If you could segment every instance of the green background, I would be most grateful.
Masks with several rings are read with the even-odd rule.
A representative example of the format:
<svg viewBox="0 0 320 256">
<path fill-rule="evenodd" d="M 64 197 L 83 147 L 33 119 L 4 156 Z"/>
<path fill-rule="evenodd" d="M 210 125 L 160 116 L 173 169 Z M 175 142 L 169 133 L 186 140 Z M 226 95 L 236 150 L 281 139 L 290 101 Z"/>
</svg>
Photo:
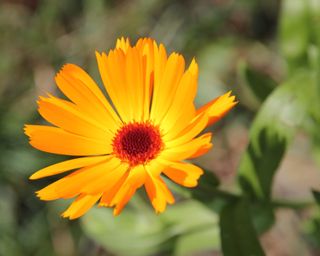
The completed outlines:
<svg viewBox="0 0 320 256">
<path fill-rule="evenodd" d="M 245 255 L 320 255 L 320 215 L 311 190 L 319 203 L 320 174 L 320 2 L 316 0 L 259 0 L 179 0 L 64 0 L 1 0 L 0 5 L 0 255 L 50 255 L 142 255 Z M 62 200 L 47 203 L 37 199 L 34 192 L 53 181 L 55 177 L 31 182 L 27 178 L 35 171 L 65 158 L 36 151 L 28 145 L 28 140 L 23 133 L 23 124 L 43 124 L 37 112 L 36 98 L 47 93 L 59 94 L 53 80 L 55 73 L 66 63 L 75 63 L 84 68 L 101 84 L 93 51 L 107 51 L 114 46 L 116 39 L 122 36 L 129 37 L 133 43 L 140 37 L 151 37 L 165 44 L 169 52 L 176 51 L 182 53 L 188 62 L 195 56 L 200 68 L 198 94 L 195 103 L 200 106 L 231 89 L 240 103 L 221 122 L 208 129 L 214 133 L 214 148 L 206 155 L 193 161 L 207 171 L 198 188 L 191 190 L 178 187 L 168 181 L 169 186 L 175 193 L 177 204 L 170 206 L 164 214 L 156 215 L 146 200 L 144 193 L 139 193 L 119 217 L 114 218 L 110 209 L 96 207 L 79 220 L 71 221 L 61 218 L 60 214 L 70 202 Z"/>
</svg>

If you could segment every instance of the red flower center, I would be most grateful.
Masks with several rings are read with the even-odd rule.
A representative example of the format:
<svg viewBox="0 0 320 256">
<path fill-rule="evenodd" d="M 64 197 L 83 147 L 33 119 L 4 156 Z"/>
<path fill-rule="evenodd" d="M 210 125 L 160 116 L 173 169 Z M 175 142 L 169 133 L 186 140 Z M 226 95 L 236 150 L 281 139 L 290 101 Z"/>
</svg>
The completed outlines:
<svg viewBox="0 0 320 256">
<path fill-rule="evenodd" d="M 133 166 L 141 164 L 145 164 L 156 157 L 163 147 L 163 144 L 160 133 L 159 128 L 155 126 L 148 122 L 143 122 L 139 123 L 131 123 L 127 124 L 118 130 L 114 138 L 113 143 L 113 152 L 117 157 Z"/>
</svg>

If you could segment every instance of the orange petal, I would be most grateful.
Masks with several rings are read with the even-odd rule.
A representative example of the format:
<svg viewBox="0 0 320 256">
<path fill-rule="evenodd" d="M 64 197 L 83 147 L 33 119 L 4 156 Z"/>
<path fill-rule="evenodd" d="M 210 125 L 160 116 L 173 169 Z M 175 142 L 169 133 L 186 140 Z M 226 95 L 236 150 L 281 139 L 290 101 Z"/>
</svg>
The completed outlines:
<svg viewBox="0 0 320 256">
<path fill-rule="evenodd" d="M 231 96 L 231 91 L 229 91 L 229 92 L 211 101 L 197 110 L 197 114 L 203 113 L 207 113 L 209 117 L 208 123 L 207 126 L 211 125 L 219 120 L 238 103 L 235 100 L 235 96 Z"/>
<path fill-rule="evenodd" d="M 107 172 L 110 172 L 120 165 L 120 161 L 116 158 L 109 156 L 107 160 L 91 166 L 82 168 L 55 182 L 36 192 L 38 196 L 42 200 L 53 200 L 61 198 L 70 198 L 74 197 L 83 192 L 84 188 L 86 188 L 92 184 L 96 181 Z M 96 191 L 92 194 L 104 193 L 105 188 L 100 191 Z"/>
<path fill-rule="evenodd" d="M 199 115 L 193 119 L 193 121 L 182 131 L 177 135 L 175 139 L 171 139 L 174 135 L 174 133 L 169 133 L 163 136 L 163 138 L 165 141 L 166 147 L 169 148 L 177 146 L 185 143 L 191 140 L 199 134 L 206 126 L 208 119 L 208 117 L 206 113 L 202 113 L 204 114 Z"/>
<path fill-rule="evenodd" d="M 152 93 L 153 89 L 154 81 L 154 40 L 150 39 L 147 38 L 141 42 L 141 46 L 139 46 L 139 43 L 140 39 L 137 43 L 137 48 L 139 49 L 140 48 L 142 52 L 143 64 L 144 68 L 143 69 L 144 75 L 143 73 L 145 86 L 144 101 L 144 105 L 143 116 L 144 120 L 149 120 Z"/>
<path fill-rule="evenodd" d="M 32 175 L 31 175 L 29 179 L 33 179 L 32 180 L 54 175 L 58 174 L 75 169 L 96 164 L 105 160 L 108 159 L 108 156 L 96 156 L 92 157 L 85 157 L 73 159 L 61 162 L 44 168 L 36 172 Z"/>
<path fill-rule="evenodd" d="M 102 191 L 103 192 L 110 190 L 114 186 L 115 186 L 118 181 L 127 173 L 129 169 L 128 165 L 124 163 L 116 162 L 114 166 L 116 167 L 112 168 L 111 165 L 108 165 L 109 170 L 104 172 L 100 177 L 87 184 L 81 188 L 81 192 L 83 193 L 90 194 L 94 194 L 98 193 Z"/>
<path fill-rule="evenodd" d="M 93 195 L 89 195 L 83 194 L 79 196 L 78 196 L 76 200 L 70 205 L 66 211 L 62 213 L 62 215 L 64 218 L 75 219 L 82 216 L 83 215 L 98 201 L 101 196 L 101 194 Z"/>
<path fill-rule="evenodd" d="M 115 205 L 114 214 L 114 215 L 118 215 L 120 214 L 122 210 L 131 198 L 137 189 L 143 185 L 145 181 L 146 177 L 146 172 L 144 166 L 140 165 L 139 165 L 130 170 L 130 172 L 126 180 L 119 190 L 116 194 L 111 203 L 111 206 Z"/>
<path fill-rule="evenodd" d="M 196 112 L 195 107 L 193 104 L 188 104 L 187 106 L 186 104 L 184 111 L 181 111 L 181 115 L 174 121 L 173 119 L 173 125 L 168 123 L 161 124 L 161 128 L 163 125 L 163 136 L 165 136 L 167 141 L 171 140 L 177 137 L 184 130 L 191 124 L 196 116 Z M 171 128 L 169 127 L 172 126 Z"/>
<path fill-rule="evenodd" d="M 130 43 L 129 38 L 126 38 L 122 37 L 118 39 L 117 38 L 116 44 L 116 48 L 119 49 L 124 50 L 122 51 L 127 52 L 128 48 L 130 47 Z"/>
<path fill-rule="evenodd" d="M 132 95 L 128 94 L 127 87 L 128 83 L 127 83 L 125 74 L 124 69 L 125 71 L 126 59 L 125 54 L 121 49 L 116 49 L 110 51 L 108 55 L 104 53 L 100 54 L 96 51 L 96 57 L 101 78 L 106 89 L 113 103 L 123 122 L 129 123 L 128 122 L 132 121 L 130 118 L 133 112 L 132 106 L 128 104 L 129 99 Z"/>
<path fill-rule="evenodd" d="M 65 130 L 70 132 L 76 134 L 90 138 L 101 139 L 109 139 L 111 141 L 113 135 L 107 128 L 96 121 L 89 116 L 79 110 L 74 104 L 52 96 L 53 97 L 47 98 L 40 97 L 40 100 L 38 101 L 39 107 L 39 112 L 46 120 L 55 125 L 60 127 Z"/>
<path fill-rule="evenodd" d="M 67 132 L 59 128 L 49 126 L 35 125 L 25 125 L 25 134 L 30 137 L 30 144 L 35 148 L 47 152 L 56 154 L 76 156 L 80 156 L 99 155 L 108 154 L 112 152 L 112 145 L 106 140 L 98 140 L 81 136 Z"/>
<path fill-rule="evenodd" d="M 210 148 L 211 146 L 211 133 L 206 133 L 184 144 L 175 147 L 169 148 L 164 149 L 164 150 L 160 155 L 158 158 L 163 158 L 167 160 L 175 161 L 179 161 L 187 159 L 192 157 L 204 148 Z"/>
<path fill-rule="evenodd" d="M 178 128 L 178 132 L 182 130 L 195 116 L 194 105 L 194 99 L 196 94 L 197 86 L 197 72 L 198 68 L 194 59 L 190 65 L 187 71 L 183 75 L 179 83 L 176 94 L 175 93 L 175 98 L 170 107 L 167 113 L 163 119 L 161 123 L 161 127 L 163 127 L 164 131 L 169 133 L 172 131 L 176 132 Z M 180 117 L 183 117 L 181 121 Z"/>
<path fill-rule="evenodd" d="M 155 177 L 152 171 L 148 170 L 148 174 L 145 183 L 145 188 L 151 203 L 157 213 L 161 213 L 165 210 L 166 206 L 167 203 L 172 204 L 174 203 L 174 198 L 170 191 L 167 187 L 166 185 L 160 177 L 160 176 Z"/>
<path fill-rule="evenodd" d="M 205 144 L 198 148 L 196 152 L 195 152 L 191 155 L 187 158 L 189 159 L 196 158 L 205 154 L 213 147 L 213 144 L 211 143 L 207 143 L 209 144 Z"/>
<path fill-rule="evenodd" d="M 195 165 L 189 163 L 177 162 L 169 162 L 168 160 L 167 165 L 170 167 L 168 167 L 163 170 L 163 173 L 169 177 L 170 179 L 179 184 L 186 187 L 194 187 L 197 185 L 199 177 L 203 174 L 203 170 Z"/>
<path fill-rule="evenodd" d="M 101 91 L 98 86 L 88 74 L 84 70 L 77 66 L 73 64 L 66 64 L 56 76 L 55 80 L 60 90 L 72 101 L 77 105 L 80 110 L 96 120 L 106 125 L 111 129 L 116 129 L 121 121 Z"/>
<path fill-rule="evenodd" d="M 171 105 L 174 102 L 177 89 L 182 76 L 184 72 L 185 64 L 184 58 L 180 55 L 173 52 L 165 63 L 161 58 L 162 57 L 155 58 L 155 81 L 152 102 L 151 113 L 150 115 L 152 120 L 154 121 L 157 126 L 162 120 L 168 111 Z M 158 65 L 164 65 L 160 70 Z M 158 74 L 157 72 L 163 72 L 162 74 Z M 160 78 L 160 81 L 156 80 Z M 161 54 L 160 52 L 157 54 Z"/>
<path fill-rule="evenodd" d="M 123 185 L 127 178 L 129 174 L 129 172 L 126 172 L 117 182 L 114 186 L 104 192 L 100 201 L 99 205 L 101 206 L 105 206 L 110 207 L 111 205 L 111 203 L 114 198 L 116 194 Z"/>
<path fill-rule="evenodd" d="M 131 116 L 131 120 L 139 121 L 143 121 L 144 113 L 143 114 L 144 108 L 144 96 L 146 89 L 149 85 L 148 86 L 144 84 L 144 76 L 143 78 L 144 73 L 142 60 L 142 56 L 136 47 L 127 49 L 126 59 L 125 72 L 124 74 L 126 78 L 126 93 L 130 95 L 127 104 L 130 105 L 130 109 L 132 113 Z"/>
<path fill-rule="evenodd" d="M 143 45 L 139 42 L 139 47 L 133 46 L 135 47 L 128 46 L 124 52 L 121 47 L 111 51 L 107 54 L 103 53 L 102 54 L 96 53 L 97 60 L 102 80 L 109 95 L 123 121 L 127 123 L 133 121 L 146 121 L 149 117 L 149 109 L 151 93 L 151 76 L 153 69 L 153 56 L 146 63 L 146 54 L 148 54 L 148 59 L 153 53 L 150 49 L 153 41 L 148 40 L 145 41 L 147 50 L 142 49 Z M 123 40 L 119 40 L 118 44 L 123 45 Z"/>
</svg>

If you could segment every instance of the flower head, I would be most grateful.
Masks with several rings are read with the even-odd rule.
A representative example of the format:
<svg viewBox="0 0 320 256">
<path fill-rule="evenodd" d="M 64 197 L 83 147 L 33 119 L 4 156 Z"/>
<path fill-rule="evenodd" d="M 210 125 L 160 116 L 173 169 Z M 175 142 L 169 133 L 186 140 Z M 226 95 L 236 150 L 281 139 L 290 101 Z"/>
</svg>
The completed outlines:
<svg viewBox="0 0 320 256">
<path fill-rule="evenodd" d="M 174 204 L 174 198 L 162 179 L 163 175 L 183 186 L 194 187 L 203 171 L 195 165 L 182 161 L 205 154 L 211 147 L 211 133 L 199 134 L 209 125 L 217 121 L 236 104 L 234 96 L 229 92 L 213 100 L 199 109 L 195 109 L 194 102 L 197 88 L 198 66 L 194 59 L 186 69 L 184 58 L 179 54 L 173 53 L 168 56 L 163 45 L 158 45 L 153 39 L 141 39 L 132 47 L 127 39 L 122 38 L 117 41 L 116 48 L 106 53 L 96 53 L 97 62 L 102 80 L 110 102 L 90 76 L 81 68 L 72 64 L 65 65 L 55 78 L 58 87 L 69 100 L 64 100 L 50 95 L 39 99 L 39 114 L 54 126 L 36 125 L 25 125 L 25 132 L 29 137 L 31 146 L 46 152 L 78 157 L 49 166 L 34 173 L 29 179 L 37 179 L 75 170 L 67 175 L 37 192 L 41 200 L 55 200 L 61 198 L 77 198 L 62 215 L 71 219 L 81 216 L 99 201 L 100 206 L 114 207 L 114 215 L 119 214 L 138 188 L 144 186 L 154 208 L 159 213 L 164 211 L 167 203 Z"/>
</svg>

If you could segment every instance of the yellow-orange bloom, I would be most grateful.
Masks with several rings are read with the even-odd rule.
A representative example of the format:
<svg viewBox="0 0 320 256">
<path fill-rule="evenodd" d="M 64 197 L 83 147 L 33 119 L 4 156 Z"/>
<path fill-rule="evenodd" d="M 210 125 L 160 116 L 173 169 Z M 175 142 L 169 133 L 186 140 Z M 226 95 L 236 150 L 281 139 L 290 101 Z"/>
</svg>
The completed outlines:
<svg viewBox="0 0 320 256">
<path fill-rule="evenodd" d="M 208 125 L 217 121 L 236 104 L 235 98 L 230 92 L 213 100 L 198 110 L 195 109 L 194 102 L 197 88 L 198 66 L 194 59 L 186 69 L 184 57 L 174 52 L 168 56 L 163 45 L 158 45 L 154 40 L 147 38 L 138 40 L 135 46 L 131 46 L 128 39 L 121 38 L 117 40 L 116 48 L 106 53 L 96 53 L 97 62 L 104 86 L 111 101 L 109 101 L 90 76 L 81 68 L 72 64 L 65 65 L 55 78 L 58 88 L 70 101 L 64 100 L 53 96 L 41 97 L 38 102 L 40 115 L 54 126 L 26 125 L 25 132 L 30 138 L 30 143 L 34 148 L 51 153 L 79 157 L 49 166 L 34 173 L 29 179 L 37 179 L 73 170 L 76 170 L 37 192 L 41 200 L 51 200 L 73 198 L 77 198 L 62 215 L 71 219 L 77 218 L 85 213 L 98 201 L 100 206 L 114 207 L 114 215 L 119 214 L 138 188 L 144 186 L 156 213 L 164 212 L 167 203 L 174 204 L 174 198 L 161 177 L 163 174 L 178 184 L 188 187 L 194 187 L 203 171 L 198 166 L 182 161 L 205 154 L 211 147 L 211 132 L 198 136 Z"/>
</svg>

